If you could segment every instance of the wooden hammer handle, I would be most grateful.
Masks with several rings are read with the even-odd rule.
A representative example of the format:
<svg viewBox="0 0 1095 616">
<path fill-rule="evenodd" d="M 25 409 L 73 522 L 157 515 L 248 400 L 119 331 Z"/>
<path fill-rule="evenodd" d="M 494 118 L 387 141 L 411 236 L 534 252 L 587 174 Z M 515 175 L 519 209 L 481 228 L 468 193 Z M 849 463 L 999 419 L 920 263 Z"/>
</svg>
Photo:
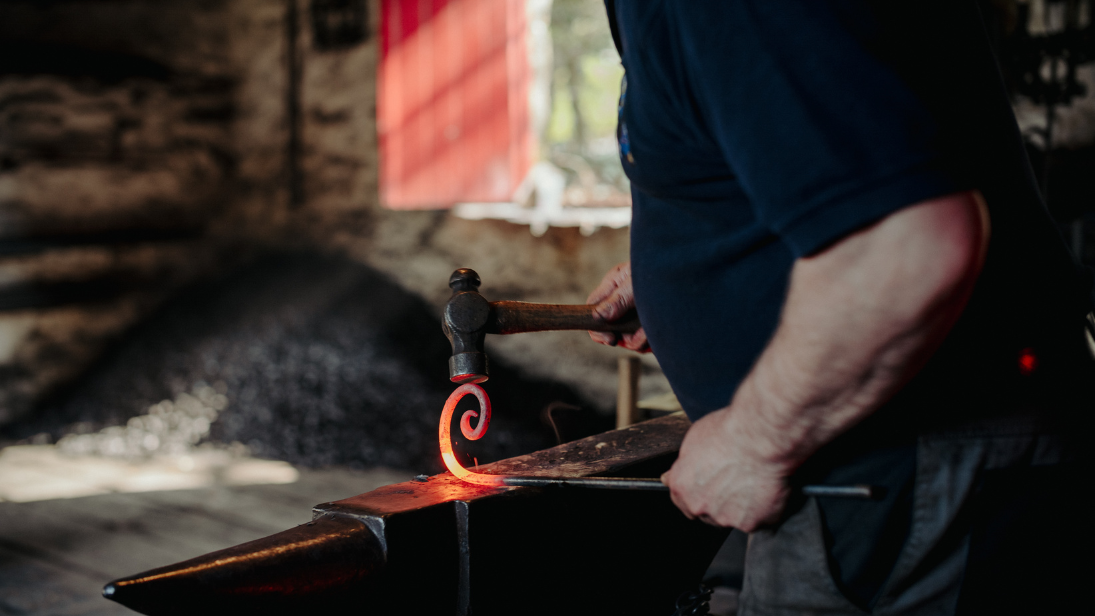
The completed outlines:
<svg viewBox="0 0 1095 616">
<path fill-rule="evenodd" d="M 486 328 L 486 333 L 497 334 L 510 334 L 526 332 L 566 330 L 586 330 L 623 333 L 632 333 L 641 327 L 637 314 L 633 310 L 617 321 L 607 322 L 593 316 L 593 305 L 574 305 L 544 304 L 510 301 L 490 302 L 491 316 Z"/>
</svg>

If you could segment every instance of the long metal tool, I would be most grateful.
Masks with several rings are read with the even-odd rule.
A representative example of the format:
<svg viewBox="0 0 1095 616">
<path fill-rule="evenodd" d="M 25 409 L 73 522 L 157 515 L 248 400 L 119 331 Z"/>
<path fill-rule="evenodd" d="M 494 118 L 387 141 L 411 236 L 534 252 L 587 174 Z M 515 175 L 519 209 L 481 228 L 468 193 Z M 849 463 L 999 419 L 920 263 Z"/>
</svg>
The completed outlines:
<svg viewBox="0 0 1095 616">
<path fill-rule="evenodd" d="M 580 477 L 570 478 L 548 477 L 508 476 L 503 479 L 503 484 L 507 486 L 536 487 L 561 486 L 608 489 L 629 490 L 668 491 L 668 487 L 658 479 L 603 477 Z M 807 485 L 800 488 L 800 492 L 805 496 L 868 499 L 881 498 L 880 488 L 868 485 Z"/>
</svg>

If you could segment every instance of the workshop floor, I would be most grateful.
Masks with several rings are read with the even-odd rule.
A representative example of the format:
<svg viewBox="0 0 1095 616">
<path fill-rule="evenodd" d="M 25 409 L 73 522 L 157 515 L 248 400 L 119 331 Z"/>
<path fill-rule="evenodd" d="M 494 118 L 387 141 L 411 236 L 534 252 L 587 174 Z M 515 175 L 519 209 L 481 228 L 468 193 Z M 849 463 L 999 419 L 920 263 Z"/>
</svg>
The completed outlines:
<svg viewBox="0 0 1095 616">
<path fill-rule="evenodd" d="M 362 471 L 336 468 L 323 470 L 297 469 L 298 476 L 294 482 L 269 485 L 221 486 L 199 489 L 113 494 L 23 502 L 0 502 L 0 615 L 101 616 L 134 613 L 101 597 L 101 587 L 108 581 L 269 535 L 308 521 L 313 505 L 365 492 L 387 484 L 409 479 L 411 474 L 382 469 Z"/>
</svg>

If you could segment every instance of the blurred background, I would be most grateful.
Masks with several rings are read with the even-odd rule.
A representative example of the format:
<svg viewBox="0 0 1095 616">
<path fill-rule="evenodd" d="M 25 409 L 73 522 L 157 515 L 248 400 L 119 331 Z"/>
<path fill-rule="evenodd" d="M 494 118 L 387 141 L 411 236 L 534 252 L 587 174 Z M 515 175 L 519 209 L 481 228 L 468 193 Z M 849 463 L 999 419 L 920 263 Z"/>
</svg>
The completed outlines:
<svg viewBox="0 0 1095 616">
<path fill-rule="evenodd" d="M 434 434 L 442 404 L 451 390 L 439 318 L 453 268 L 476 268 L 487 298 L 581 304 L 607 269 L 627 258 L 630 196 L 615 146 L 616 104 L 622 71 L 599 0 L 6 0 L 0 4 L 0 576 L 0 613 L 96 613 L 114 608 L 95 596 L 104 581 L 274 532 L 309 518 L 308 506 L 441 468 Z M 1095 262 L 1095 47 L 1090 0 L 981 0 L 983 14 L 1049 207 L 1079 261 Z M 489 339 L 496 426 L 473 453 L 482 462 L 520 454 L 613 427 L 620 351 L 592 344 L 583 333 L 564 331 Z M 670 390 L 653 357 L 641 358 L 640 399 L 663 398 Z M 723 581 L 733 585 L 733 566 L 725 565 Z"/>
</svg>

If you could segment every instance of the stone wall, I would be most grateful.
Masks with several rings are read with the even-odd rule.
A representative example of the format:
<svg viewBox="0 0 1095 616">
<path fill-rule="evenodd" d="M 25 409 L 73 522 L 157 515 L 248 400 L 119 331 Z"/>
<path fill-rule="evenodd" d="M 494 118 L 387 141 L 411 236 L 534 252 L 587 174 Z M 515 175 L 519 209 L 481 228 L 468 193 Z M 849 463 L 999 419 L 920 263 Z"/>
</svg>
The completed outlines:
<svg viewBox="0 0 1095 616">
<path fill-rule="evenodd" d="M 231 138 L 234 78 L 226 62 L 229 29 L 222 3 L 196 2 L 11 2 L 0 7 L 0 191 L 0 423 L 27 411 L 43 396 L 82 372 L 120 334 L 173 290 L 208 271 L 225 258 L 206 236 L 207 223 L 231 206 L 231 186 L 236 164 Z"/>
</svg>

